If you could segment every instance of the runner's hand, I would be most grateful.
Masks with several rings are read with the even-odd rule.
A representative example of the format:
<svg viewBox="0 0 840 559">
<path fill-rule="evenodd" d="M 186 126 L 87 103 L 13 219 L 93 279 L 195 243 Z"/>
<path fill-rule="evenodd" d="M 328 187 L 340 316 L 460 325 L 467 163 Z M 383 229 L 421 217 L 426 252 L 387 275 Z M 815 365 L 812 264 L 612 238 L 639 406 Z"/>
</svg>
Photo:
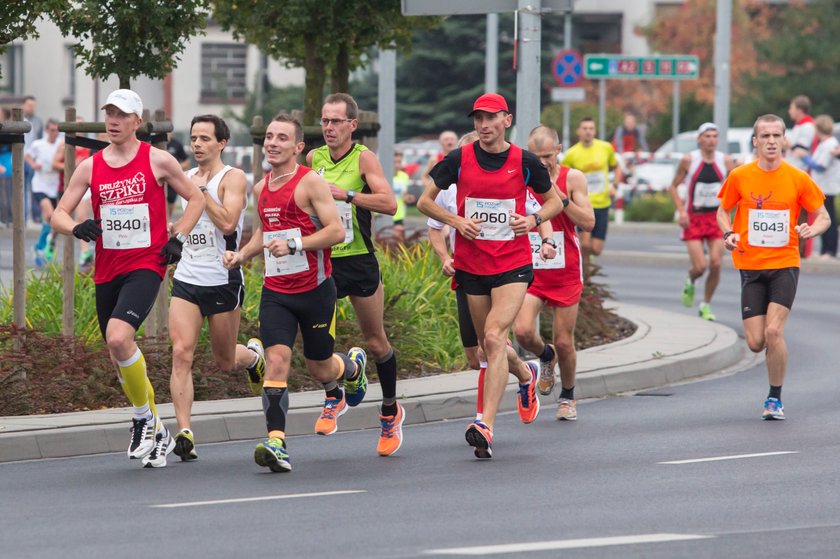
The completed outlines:
<svg viewBox="0 0 840 559">
<path fill-rule="evenodd" d="M 731 251 L 735 249 L 740 241 L 740 235 L 736 233 L 732 233 L 728 238 L 724 240 L 724 245 L 727 250 Z"/>
<path fill-rule="evenodd" d="M 229 251 L 225 251 L 222 260 L 222 264 L 226 269 L 231 270 L 236 268 L 240 266 L 241 262 L 240 252 Z"/>
<path fill-rule="evenodd" d="M 514 212 L 511 212 L 510 217 L 511 217 L 510 224 L 515 236 L 519 236 L 527 234 L 532 228 L 531 223 L 526 216 L 520 215 Z"/>
<path fill-rule="evenodd" d="M 807 239 L 812 238 L 816 236 L 814 230 L 808 223 L 803 223 L 796 226 L 795 229 L 800 239 Z"/>
<path fill-rule="evenodd" d="M 443 263 L 442 268 L 442 273 L 446 276 L 452 277 L 455 274 L 454 263 L 453 259 L 451 257 L 447 257 Z"/>
<path fill-rule="evenodd" d="M 170 237 L 166 244 L 162 248 L 159 254 L 162 264 L 167 265 L 174 264 L 180 261 L 183 247 L 182 243 L 174 237 Z"/>
<path fill-rule="evenodd" d="M 469 240 L 475 239 L 481 232 L 481 224 L 484 220 L 476 219 L 470 219 L 458 217 L 454 226 L 459 233 L 465 238 Z"/>
<path fill-rule="evenodd" d="M 687 212 L 685 211 L 680 211 L 679 213 L 678 222 L 680 226 L 684 229 L 688 227 L 690 223 L 689 217 Z"/>
<path fill-rule="evenodd" d="M 89 219 L 75 226 L 72 231 L 73 235 L 77 238 L 84 241 L 89 242 L 95 241 L 100 235 L 101 237 L 103 231 L 100 226 L 101 219 Z"/>
<path fill-rule="evenodd" d="M 557 249 L 554 247 L 546 243 L 542 243 L 540 251 L 540 256 L 543 261 L 549 260 L 555 258 L 557 255 Z"/>
<path fill-rule="evenodd" d="M 276 258 L 286 256 L 291 254 L 291 252 L 288 245 L 288 241 L 274 238 L 269 243 L 264 245 L 264 248 L 268 250 L 270 254 Z"/>
<path fill-rule="evenodd" d="M 332 196 L 334 200 L 344 202 L 347 198 L 347 190 L 344 189 L 332 183 L 327 182 L 330 189 Z"/>
</svg>

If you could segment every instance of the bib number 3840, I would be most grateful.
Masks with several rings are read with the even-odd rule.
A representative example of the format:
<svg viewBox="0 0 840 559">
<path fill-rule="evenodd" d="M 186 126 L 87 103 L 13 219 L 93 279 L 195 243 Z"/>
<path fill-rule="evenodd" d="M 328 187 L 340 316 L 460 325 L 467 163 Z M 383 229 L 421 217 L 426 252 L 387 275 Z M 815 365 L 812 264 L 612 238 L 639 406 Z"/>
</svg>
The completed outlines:
<svg viewBox="0 0 840 559">
<path fill-rule="evenodd" d="M 759 247 L 784 247 L 789 243 L 790 210 L 779 210 L 749 209 L 748 240 L 749 245 Z"/>
<path fill-rule="evenodd" d="M 147 203 L 122 205 L 100 206 L 103 249 L 124 250 L 142 248 L 148 248 L 151 244 L 151 236 L 149 220 L 149 210 Z"/>
<path fill-rule="evenodd" d="M 481 231 L 475 240 L 510 240 L 514 238 L 514 233 L 510 225 L 510 214 L 515 211 L 516 203 L 515 199 L 490 199 L 472 198 L 466 197 L 465 202 L 465 218 L 482 220 Z"/>
</svg>

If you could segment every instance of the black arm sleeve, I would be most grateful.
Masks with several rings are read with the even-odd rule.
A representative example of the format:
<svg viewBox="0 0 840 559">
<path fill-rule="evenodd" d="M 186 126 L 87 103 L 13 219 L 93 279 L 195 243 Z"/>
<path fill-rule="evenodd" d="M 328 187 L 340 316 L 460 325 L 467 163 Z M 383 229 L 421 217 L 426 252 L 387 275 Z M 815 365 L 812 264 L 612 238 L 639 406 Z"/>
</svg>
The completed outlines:
<svg viewBox="0 0 840 559">
<path fill-rule="evenodd" d="M 429 174 L 438 188 L 442 190 L 447 190 L 451 184 L 457 183 L 459 171 L 461 164 L 461 148 L 457 148 L 452 151 L 432 168 Z"/>
<path fill-rule="evenodd" d="M 526 184 L 532 188 L 537 193 L 545 193 L 552 187 L 550 176 L 548 170 L 541 162 L 537 156 L 529 151 L 523 150 L 522 154 L 523 174 L 526 179 Z"/>
</svg>

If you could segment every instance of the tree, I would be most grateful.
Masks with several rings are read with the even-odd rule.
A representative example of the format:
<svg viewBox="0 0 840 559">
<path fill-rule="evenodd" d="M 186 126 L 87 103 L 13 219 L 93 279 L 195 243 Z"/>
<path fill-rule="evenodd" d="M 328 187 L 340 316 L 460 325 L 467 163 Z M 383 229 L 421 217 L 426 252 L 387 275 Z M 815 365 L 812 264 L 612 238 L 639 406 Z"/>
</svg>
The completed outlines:
<svg viewBox="0 0 840 559">
<path fill-rule="evenodd" d="M 315 124 L 321 109 L 327 76 L 331 76 L 331 91 L 348 91 L 349 72 L 364 65 L 364 53 L 372 46 L 402 49 L 409 48 L 412 30 L 437 25 L 438 18 L 402 17 L 399 0 L 323 0 L 316 2 L 305 0 L 216 0 L 214 16 L 224 29 L 232 31 L 235 37 L 253 44 L 274 59 L 281 60 L 289 67 L 304 67 L 306 92 L 304 108 L 304 123 Z"/>
<path fill-rule="evenodd" d="M 40 18 L 59 9 L 66 4 L 66 0 L 24 0 L 22 1 L 4 3 L 3 8 L 0 12 L 0 54 L 4 53 L 10 43 L 17 39 L 34 38 L 39 37 L 35 23 Z M 0 76 L 2 76 L 2 70 L 0 66 Z"/>
<path fill-rule="evenodd" d="M 160 80 L 172 71 L 191 36 L 202 34 L 209 16 L 209 0 L 182 0 L 175 2 L 164 0 L 72 0 L 54 13 L 54 20 L 64 36 L 73 35 L 79 39 L 73 46 L 73 51 L 81 60 L 88 75 L 103 79 L 117 74 L 121 88 L 129 88 L 131 79 L 143 75 Z"/>
</svg>

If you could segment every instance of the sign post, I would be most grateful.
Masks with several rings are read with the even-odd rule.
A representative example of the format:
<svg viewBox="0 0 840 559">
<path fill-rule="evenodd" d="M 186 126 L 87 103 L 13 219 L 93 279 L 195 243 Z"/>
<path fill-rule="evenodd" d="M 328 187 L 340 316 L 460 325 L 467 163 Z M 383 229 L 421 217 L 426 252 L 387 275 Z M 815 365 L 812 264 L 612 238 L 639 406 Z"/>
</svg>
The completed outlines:
<svg viewBox="0 0 840 559">
<path fill-rule="evenodd" d="M 583 89 L 578 87 L 582 80 L 583 68 L 583 62 L 580 52 L 567 47 L 558 53 L 552 61 L 552 74 L 559 87 L 553 88 L 551 99 L 556 102 L 563 101 L 563 119 L 562 142 L 564 149 L 568 149 L 569 140 L 570 101 L 583 101 L 585 97 Z M 564 40 L 567 46 L 571 43 L 570 30 L 566 30 Z M 570 28 L 570 14 L 566 14 L 566 26 Z"/>
</svg>

